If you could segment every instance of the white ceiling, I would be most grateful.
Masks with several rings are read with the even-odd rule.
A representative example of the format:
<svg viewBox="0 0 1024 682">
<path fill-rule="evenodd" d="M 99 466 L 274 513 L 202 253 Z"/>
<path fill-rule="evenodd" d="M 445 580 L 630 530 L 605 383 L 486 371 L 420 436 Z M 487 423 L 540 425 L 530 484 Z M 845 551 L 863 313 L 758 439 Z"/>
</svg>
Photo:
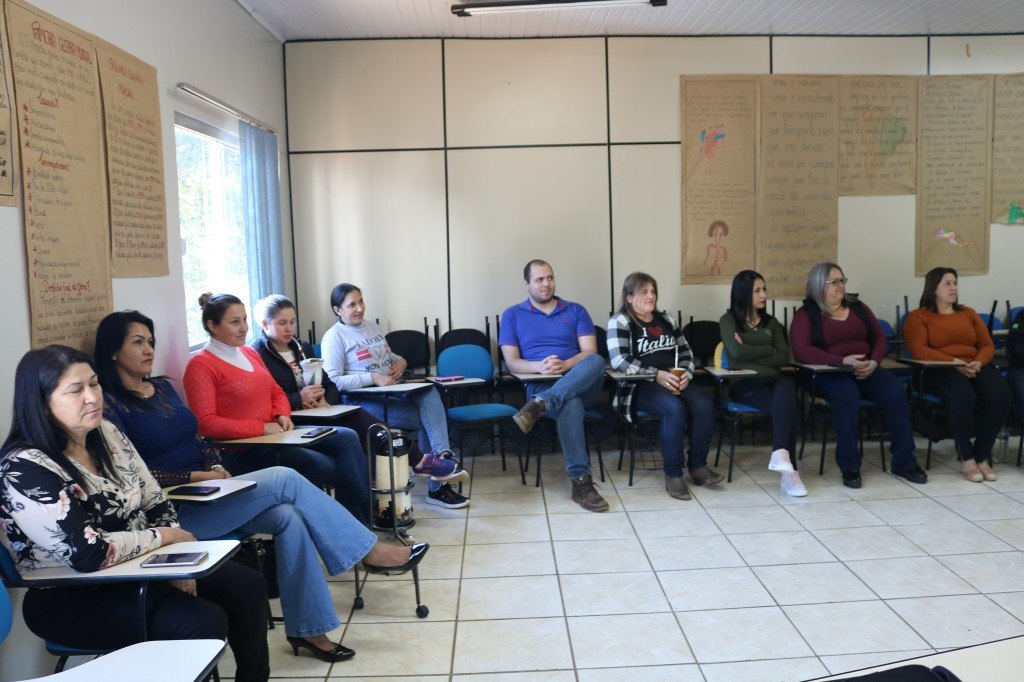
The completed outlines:
<svg viewBox="0 0 1024 682">
<path fill-rule="evenodd" d="M 514 38 L 595 35 L 900 35 L 1000 33 L 1024 33 L 1024 0 L 669 0 L 666 7 L 623 7 L 603 9 L 570 9 L 461 18 L 450 14 L 451 0 L 235 0 L 280 40 L 379 38 Z"/>
</svg>

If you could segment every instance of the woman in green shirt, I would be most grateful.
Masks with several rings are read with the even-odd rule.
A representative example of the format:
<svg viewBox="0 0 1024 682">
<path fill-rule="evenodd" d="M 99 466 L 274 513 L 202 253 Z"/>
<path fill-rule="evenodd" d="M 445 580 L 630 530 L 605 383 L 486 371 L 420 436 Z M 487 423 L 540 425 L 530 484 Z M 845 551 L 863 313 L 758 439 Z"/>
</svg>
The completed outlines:
<svg viewBox="0 0 1024 682">
<path fill-rule="evenodd" d="M 764 278 L 753 270 L 743 270 L 735 276 L 732 284 L 730 309 L 720 318 L 720 331 L 729 368 L 756 370 L 757 376 L 735 382 L 730 389 L 731 400 L 754 407 L 773 417 L 773 449 L 768 470 L 782 472 L 781 486 L 783 493 L 792 496 L 805 496 L 807 492 L 793 463 L 790 453 L 794 448 L 797 407 L 795 383 L 780 373 L 780 367 L 790 362 L 790 350 L 784 329 L 777 319 L 766 311 L 767 289 Z"/>
</svg>

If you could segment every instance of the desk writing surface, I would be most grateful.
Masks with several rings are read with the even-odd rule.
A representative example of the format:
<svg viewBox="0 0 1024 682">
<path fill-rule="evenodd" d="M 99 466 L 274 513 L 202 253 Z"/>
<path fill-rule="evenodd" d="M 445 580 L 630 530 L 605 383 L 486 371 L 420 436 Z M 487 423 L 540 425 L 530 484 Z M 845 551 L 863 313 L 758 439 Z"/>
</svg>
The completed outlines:
<svg viewBox="0 0 1024 682">
<path fill-rule="evenodd" d="M 391 393 L 401 394 L 426 389 L 434 386 L 434 382 L 409 382 L 405 383 L 393 384 L 385 386 L 376 386 L 362 387 L 346 391 L 346 393 L 365 393 L 369 394 L 382 393 L 384 394 Z"/>
<path fill-rule="evenodd" d="M 921 360 L 910 358 L 902 358 L 897 361 L 902 364 L 920 367 L 951 367 L 962 366 L 966 364 L 964 361 L 957 359 L 949 361 L 943 360 Z"/>
<path fill-rule="evenodd" d="M 70 583 L 83 584 L 87 582 L 103 582 L 133 580 L 153 581 L 158 580 L 189 579 L 209 574 L 237 551 L 239 544 L 237 540 L 215 540 L 176 543 L 171 545 L 167 545 L 119 564 L 90 573 L 80 572 L 65 566 L 44 568 L 29 572 L 22 576 L 23 582 L 34 585 L 43 585 L 53 583 Z M 195 566 L 162 566 L 151 568 L 143 568 L 139 565 L 152 554 L 161 554 L 206 551 L 209 555 L 203 562 Z"/>
<path fill-rule="evenodd" d="M 32 679 L 24 682 L 55 682 L 95 682 L 99 680 L 123 680 L 130 676 L 136 675 L 147 682 L 197 682 L 204 678 L 224 653 L 227 644 L 221 640 L 154 640 L 134 644 L 74 667 L 65 670 L 58 675 Z"/>
<path fill-rule="evenodd" d="M 210 504 L 214 502 L 257 487 L 257 481 L 234 478 L 227 479 L 216 479 L 194 483 L 190 483 L 174 486 L 164 489 L 164 493 L 173 501 L 181 503 L 190 503 L 203 505 Z M 218 492 L 205 496 L 182 494 L 176 494 L 175 490 L 188 486 L 203 486 L 218 487 Z"/>
<path fill-rule="evenodd" d="M 964 682 L 1015 682 L 1022 678 L 1021 663 L 1024 659 L 1024 635 L 1010 638 L 919 657 L 899 660 L 895 662 L 821 678 L 815 678 L 810 682 L 846 679 L 910 664 L 921 665 L 931 668 L 942 665 Z"/>
<path fill-rule="evenodd" d="M 293 411 L 291 415 L 293 419 L 297 417 L 302 418 L 306 417 L 325 418 L 337 417 L 352 412 L 360 410 L 359 406 L 339 404 L 340 405 L 328 405 L 320 407 L 302 409 Z"/>
<path fill-rule="evenodd" d="M 634 374 L 606 369 L 606 375 L 614 380 L 621 381 L 650 381 L 654 380 L 656 375 L 648 374 Z"/>
<path fill-rule="evenodd" d="M 725 369 L 715 366 L 706 366 L 704 368 L 706 372 L 716 377 L 722 378 L 736 376 L 750 376 L 757 375 L 757 371 L 749 369 Z"/>
<path fill-rule="evenodd" d="M 517 373 L 513 372 L 512 375 L 517 379 L 523 382 L 555 381 L 561 378 L 564 375 L 558 374 L 549 375 L 551 374 L 527 373 Z"/>
<path fill-rule="evenodd" d="M 998 329 L 991 332 L 992 337 L 996 338 L 1009 336 L 1010 329 Z"/>
<path fill-rule="evenodd" d="M 252 447 L 275 446 L 282 447 L 293 446 L 303 447 L 317 442 L 330 435 L 332 431 L 327 432 L 319 436 L 311 438 L 304 438 L 303 434 L 319 427 L 309 427 L 290 430 L 267 435 L 240 439 L 213 441 L 217 447 Z"/>
<path fill-rule="evenodd" d="M 441 381 L 436 378 L 431 378 L 427 380 L 441 388 L 452 387 L 469 386 L 482 385 L 487 383 L 485 380 L 477 378 L 462 378 L 457 380 L 445 381 Z"/>
<path fill-rule="evenodd" d="M 816 373 L 826 373 L 853 372 L 853 367 L 842 365 L 838 366 L 827 364 L 795 363 L 797 367 Z"/>
</svg>

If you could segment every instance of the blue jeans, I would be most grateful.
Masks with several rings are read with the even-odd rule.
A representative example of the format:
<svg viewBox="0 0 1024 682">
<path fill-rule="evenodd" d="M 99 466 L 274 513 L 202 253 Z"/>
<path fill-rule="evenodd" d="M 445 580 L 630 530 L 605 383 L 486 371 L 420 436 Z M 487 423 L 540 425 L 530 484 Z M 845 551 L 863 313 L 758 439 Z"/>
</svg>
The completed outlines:
<svg viewBox="0 0 1024 682">
<path fill-rule="evenodd" d="M 438 453 L 444 450 L 451 450 L 450 445 L 445 407 L 436 388 L 432 388 L 389 398 L 356 393 L 346 395 L 346 403 L 359 405 L 379 419 L 396 428 L 418 431 L 418 441 L 421 451 Z M 428 483 L 428 490 L 435 491 L 444 484 L 431 479 Z"/>
<path fill-rule="evenodd" d="M 207 505 L 180 505 L 179 512 L 180 525 L 201 540 L 214 539 L 237 529 L 250 533 L 266 533 L 275 536 L 277 572 L 286 632 L 292 637 L 308 637 L 325 633 L 339 627 L 339 622 L 321 565 L 321 560 L 331 576 L 348 571 L 374 547 L 378 538 L 332 499 L 290 468 L 274 467 L 245 474 L 244 479 L 258 481 L 256 488 Z"/>
<path fill-rule="evenodd" d="M 556 419 L 559 440 L 566 462 L 567 473 L 570 478 L 577 479 L 590 473 L 590 464 L 586 449 L 584 425 L 584 410 L 595 403 L 603 385 L 605 365 L 602 356 L 594 354 L 585 357 L 563 376 L 552 384 L 545 382 L 531 382 L 525 384 L 527 399 L 538 397 L 544 400 L 548 409 L 547 414 Z"/>
<path fill-rule="evenodd" d="M 842 472 L 860 471 L 861 453 L 859 448 L 860 416 L 860 401 L 862 397 L 873 402 L 881 412 L 890 433 L 891 468 L 894 473 L 917 466 L 908 398 L 905 386 L 889 371 L 878 368 L 865 380 L 856 380 L 852 374 L 828 373 L 820 375 L 816 382 L 816 393 L 832 403 L 832 418 L 836 432 L 836 462 Z"/>
<path fill-rule="evenodd" d="M 318 486 L 326 486 L 334 489 L 336 499 L 360 522 L 368 526 L 370 500 L 368 463 L 358 437 L 353 430 L 345 428 L 335 428 L 334 433 L 306 447 L 261 448 L 254 450 L 226 450 L 223 456 L 226 468 L 235 476 L 277 465 L 293 468 Z"/>
<path fill-rule="evenodd" d="M 684 440 L 688 429 L 690 434 L 689 468 L 693 470 L 706 466 L 710 443 L 715 424 L 714 401 L 698 386 L 690 385 L 677 396 L 671 391 L 652 381 L 642 381 L 635 391 L 636 407 L 651 414 L 660 420 L 659 432 L 665 474 L 674 477 L 682 477 Z"/>
</svg>

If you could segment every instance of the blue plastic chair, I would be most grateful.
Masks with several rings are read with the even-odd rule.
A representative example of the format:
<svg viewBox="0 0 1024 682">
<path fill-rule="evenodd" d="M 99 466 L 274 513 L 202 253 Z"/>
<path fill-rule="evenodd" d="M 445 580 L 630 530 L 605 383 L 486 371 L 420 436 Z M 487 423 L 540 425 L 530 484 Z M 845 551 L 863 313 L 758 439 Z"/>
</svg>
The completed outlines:
<svg viewBox="0 0 1024 682">
<path fill-rule="evenodd" d="M 50 640 L 44 640 L 45 647 L 48 653 L 58 657 L 58 661 L 54 670 L 55 674 L 61 672 L 66 665 L 68 658 L 72 656 L 96 656 L 110 653 L 110 649 L 92 649 L 67 646 Z M 26 587 L 17 570 L 14 560 L 5 547 L 0 546 L 0 577 L 7 587 Z M 6 598 L 6 590 L 2 590 Z"/>
<path fill-rule="evenodd" d="M 731 436 L 727 482 L 731 482 L 733 473 L 735 449 L 739 434 L 739 430 L 744 419 L 754 419 L 765 415 L 762 411 L 752 406 L 729 399 L 726 383 L 729 379 L 721 379 L 717 382 L 716 395 L 723 424 L 719 431 L 719 437 L 715 460 L 716 467 L 720 459 L 726 423 L 730 428 Z M 724 347 L 720 350 L 716 348 L 715 356 L 718 360 L 720 368 L 730 370 L 730 364 L 726 353 Z"/>
<path fill-rule="evenodd" d="M 504 440 L 500 426 L 501 422 L 508 420 L 517 412 L 517 408 L 501 403 L 486 402 L 482 403 L 470 403 L 447 408 L 447 415 L 450 426 L 459 434 L 459 455 L 461 463 L 463 455 L 462 443 L 465 431 L 485 427 L 489 428 L 492 450 L 494 443 L 494 426 L 498 425 L 500 448 L 503 471 L 506 467 L 504 445 Z M 437 370 L 439 376 L 460 376 L 482 380 L 493 388 L 495 369 L 490 353 L 478 345 L 458 345 L 445 348 L 438 357 Z M 522 480 L 525 485 L 525 473 L 523 469 L 521 456 L 517 453 L 519 460 Z M 440 383 L 439 387 L 443 390 L 449 388 Z"/>
</svg>

